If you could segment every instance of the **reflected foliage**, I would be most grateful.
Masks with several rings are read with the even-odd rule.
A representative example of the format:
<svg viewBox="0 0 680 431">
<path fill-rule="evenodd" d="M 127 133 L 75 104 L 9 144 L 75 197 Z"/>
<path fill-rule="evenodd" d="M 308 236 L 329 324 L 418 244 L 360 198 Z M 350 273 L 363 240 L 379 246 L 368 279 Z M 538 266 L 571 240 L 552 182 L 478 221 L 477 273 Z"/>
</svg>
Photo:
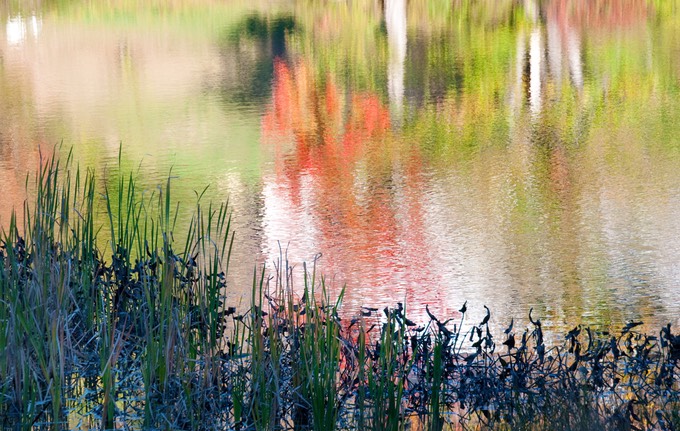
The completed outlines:
<svg viewBox="0 0 680 431">
<path fill-rule="evenodd" d="M 278 255 L 278 241 L 290 242 L 291 260 L 299 262 L 322 250 L 327 271 L 357 288 L 347 290 L 346 302 L 390 302 L 405 297 L 422 316 L 427 303 L 440 304 L 445 315 L 459 296 L 492 297 L 507 311 L 530 304 L 543 308 L 557 328 L 576 320 L 606 326 L 629 318 L 671 316 L 677 309 L 677 247 L 671 240 L 679 233 L 676 198 L 680 141 L 680 64 L 678 60 L 680 17 L 675 1 L 495 0 L 374 0 L 285 2 L 184 0 L 136 2 L 125 0 L 2 4 L 4 30 L 13 33 L 2 48 L 1 87 L 10 97 L 0 100 L 1 137 L 3 158 L 21 161 L 0 166 L 6 187 L 19 205 L 23 200 L 21 171 L 35 162 L 36 145 L 64 140 L 101 166 L 114 158 L 121 139 L 129 150 L 127 166 L 136 166 L 144 156 L 149 189 L 175 165 L 183 180 L 178 194 L 188 201 L 205 179 L 233 198 L 248 251 L 237 265 L 248 274 L 252 255 L 268 261 Z"/>
<path fill-rule="evenodd" d="M 259 105 L 264 104 L 271 94 L 269 83 L 272 82 L 275 59 L 284 59 L 288 57 L 286 41 L 291 34 L 302 31 L 292 15 L 279 15 L 272 18 L 259 14 L 252 14 L 244 18 L 229 30 L 224 43 L 227 47 L 224 54 L 224 61 L 234 65 L 238 71 L 242 71 L 235 82 L 223 82 L 222 95 L 229 102 L 250 105 L 255 104 Z"/>
</svg>

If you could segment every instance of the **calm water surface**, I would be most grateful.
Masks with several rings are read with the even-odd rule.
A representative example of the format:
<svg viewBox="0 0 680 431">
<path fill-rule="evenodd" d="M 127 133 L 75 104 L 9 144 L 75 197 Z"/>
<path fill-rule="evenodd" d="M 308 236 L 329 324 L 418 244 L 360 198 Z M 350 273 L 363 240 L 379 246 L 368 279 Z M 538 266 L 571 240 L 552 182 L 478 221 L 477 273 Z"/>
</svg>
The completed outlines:
<svg viewBox="0 0 680 431">
<path fill-rule="evenodd" d="M 500 325 L 533 309 L 553 328 L 564 328 L 582 322 L 606 326 L 640 318 L 657 326 L 680 317 L 680 2 L 672 0 L 376 1 L 94 1 L 0 2 L 0 180 L 3 224 L 12 205 L 23 202 L 25 174 L 37 165 L 39 147 L 46 151 L 62 139 L 82 165 L 95 167 L 105 181 L 116 167 L 121 141 L 123 169 L 137 171 L 144 186 L 152 190 L 172 171 L 176 194 L 189 212 L 197 192 L 209 184 L 209 199 L 230 201 L 234 212 L 237 242 L 231 277 L 235 297 L 249 290 L 252 266 L 274 261 L 285 248 L 289 261 L 299 266 L 321 252 L 320 266 L 337 288 L 346 282 L 346 309 L 403 302 L 419 317 L 428 303 L 435 312 L 453 314 L 466 299 L 478 316 L 488 304 Z"/>
</svg>

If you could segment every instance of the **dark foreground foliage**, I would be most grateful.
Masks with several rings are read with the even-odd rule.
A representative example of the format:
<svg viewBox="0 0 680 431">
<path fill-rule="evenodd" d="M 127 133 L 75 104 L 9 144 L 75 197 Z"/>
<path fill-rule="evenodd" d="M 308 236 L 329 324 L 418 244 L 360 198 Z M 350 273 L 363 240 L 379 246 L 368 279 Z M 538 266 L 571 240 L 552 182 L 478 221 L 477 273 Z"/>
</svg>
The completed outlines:
<svg viewBox="0 0 680 431">
<path fill-rule="evenodd" d="M 541 322 L 530 314 L 530 328 L 514 329 L 512 323 L 504 332 L 494 335 L 487 316 L 480 322 L 468 322 L 465 304 L 455 319 L 443 320 L 431 314 L 428 322 L 420 327 L 408 319 L 402 306 L 383 310 L 363 308 L 356 319 L 341 320 L 337 311 L 343 295 L 331 301 L 322 278 L 304 267 L 300 286 L 294 286 L 293 271 L 282 258 L 272 270 L 254 274 L 250 309 L 239 311 L 225 303 L 226 275 L 233 238 L 226 206 L 202 208 L 200 204 L 178 250 L 173 239 L 174 211 L 170 198 L 170 185 L 145 197 L 136 191 L 135 181 L 119 179 L 114 192 L 106 191 L 101 203 L 109 221 L 100 232 L 93 222 L 98 203 L 93 175 L 61 169 L 55 159 L 45 162 L 36 179 L 36 203 L 25 209 L 21 224 L 12 219 L 0 242 L 0 426 L 4 429 L 199 429 L 394 430 L 417 429 L 674 430 L 680 428 L 680 389 L 678 383 L 680 339 L 668 325 L 652 336 L 637 331 L 640 322 L 632 322 L 616 333 L 596 332 L 577 326 L 558 345 L 546 345 Z M 100 235 L 108 235 L 109 252 L 98 249 Z"/>
</svg>

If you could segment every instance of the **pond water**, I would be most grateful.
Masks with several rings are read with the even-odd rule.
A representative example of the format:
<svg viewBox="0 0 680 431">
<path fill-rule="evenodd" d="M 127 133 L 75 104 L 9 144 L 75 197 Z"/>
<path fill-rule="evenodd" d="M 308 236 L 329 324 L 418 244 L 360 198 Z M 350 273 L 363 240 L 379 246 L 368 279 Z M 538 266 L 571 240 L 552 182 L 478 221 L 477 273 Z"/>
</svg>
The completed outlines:
<svg viewBox="0 0 680 431">
<path fill-rule="evenodd" d="M 580 322 L 606 326 L 640 318 L 652 324 L 677 323 L 680 312 L 680 2 L 672 0 L 383 0 L 309 1 L 119 0 L 0 2 L 0 182 L 3 224 L 11 206 L 24 201 L 25 174 L 37 166 L 39 154 L 62 140 L 83 166 L 95 167 L 104 180 L 116 169 L 121 142 L 123 170 L 135 170 L 144 186 L 152 189 L 172 172 L 176 198 L 189 212 L 199 192 L 209 185 L 206 199 L 231 202 L 237 240 L 231 272 L 234 295 L 249 291 L 253 266 L 274 261 L 285 248 L 290 262 L 298 266 L 322 253 L 318 264 L 336 290 L 346 282 L 345 310 L 405 302 L 414 315 L 422 317 L 426 303 L 436 313 L 453 315 L 466 299 L 480 317 L 488 304 L 500 324 L 525 316 L 531 307 L 550 327 L 565 328 Z"/>
</svg>

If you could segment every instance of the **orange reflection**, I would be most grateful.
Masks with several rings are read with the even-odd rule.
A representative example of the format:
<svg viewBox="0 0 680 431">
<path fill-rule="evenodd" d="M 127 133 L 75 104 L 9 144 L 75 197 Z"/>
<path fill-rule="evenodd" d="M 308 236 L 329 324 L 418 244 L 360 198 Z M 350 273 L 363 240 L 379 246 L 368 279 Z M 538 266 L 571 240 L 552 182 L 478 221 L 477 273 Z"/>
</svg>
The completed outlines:
<svg viewBox="0 0 680 431">
<path fill-rule="evenodd" d="M 27 175 L 32 174 L 39 165 L 39 149 L 42 145 L 43 151 L 51 149 L 42 133 L 33 129 L 36 113 L 23 99 L 32 96 L 30 85 L 26 77 L 18 73 L 9 72 L 0 68 L 0 93 L 6 97 L 0 98 L 0 163 L 0 231 L 8 228 L 12 212 L 16 210 L 17 220 L 23 220 L 23 204 L 27 197 L 26 188 Z M 34 178 L 29 177 L 29 186 Z"/>
<path fill-rule="evenodd" d="M 40 158 L 38 149 L 24 149 L 10 142 L 2 142 L 2 136 L 0 136 L 0 185 L 2 201 L 2 205 L 0 205 L 0 231 L 8 228 L 12 213 L 15 212 L 17 221 L 20 225 L 24 214 L 24 202 L 27 198 L 26 181 L 29 175 L 28 184 L 32 186 L 33 176 Z M 29 199 L 29 205 L 34 205 L 33 201 Z"/>
<path fill-rule="evenodd" d="M 345 301 L 352 311 L 366 304 L 394 305 L 395 301 L 406 301 L 416 314 L 427 302 L 438 311 L 445 312 L 438 286 L 432 286 L 438 277 L 429 267 L 424 203 L 425 183 L 422 179 L 423 162 L 416 148 L 405 149 L 393 135 L 389 108 L 378 95 L 371 91 L 351 92 L 340 87 L 336 79 L 330 73 L 319 79 L 304 61 L 290 66 L 282 61 L 276 61 L 271 103 L 262 120 L 263 141 L 275 147 L 277 195 L 264 202 L 265 207 L 285 207 L 284 213 L 301 214 L 310 206 L 315 210 L 305 221 L 310 224 L 304 228 L 313 239 L 308 245 L 309 250 L 291 250 L 306 256 L 318 251 L 324 252 L 323 271 L 351 287 L 345 294 Z M 299 221 L 292 217 L 276 225 L 285 231 L 271 232 L 269 240 L 294 237 Z M 291 248 L 301 246 L 291 242 Z"/>
</svg>

